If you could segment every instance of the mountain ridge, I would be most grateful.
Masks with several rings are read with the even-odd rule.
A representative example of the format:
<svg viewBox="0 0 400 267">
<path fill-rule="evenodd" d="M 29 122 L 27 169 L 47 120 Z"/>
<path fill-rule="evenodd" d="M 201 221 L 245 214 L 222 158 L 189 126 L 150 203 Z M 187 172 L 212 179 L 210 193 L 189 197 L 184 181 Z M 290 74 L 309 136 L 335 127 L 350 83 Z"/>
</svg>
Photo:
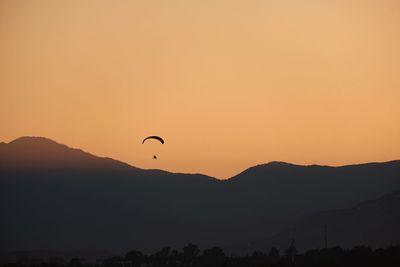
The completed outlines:
<svg viewBox="0 0 400 267">
<path fill-rule="evenodd" d="M 327 230 L 327 243 L 328 247 L 332 247 L 339 246 L 347 248 L 357 245 L 368 245 L 377 248 L 392 245 L 400 244 L 400 231 L 398 227 L 400 223 L 400 190 L 396 190 L 375 199 L 371 199 L 363 201 L 349 208 L 319 211 L 300 219 L 288 229 L 280 233 L 265 239 L 252 242 L 247 249 L 250 251 L 254 248 L 267 248 L 276 247 L 282 250 L 286 248 L 292 239 L 296 241 L 297 246 L 300 251 L 324 247 L 324 226 Z"/>
<path fill-rule="evenodd" d="M 285 168 L 289 167 L 297 168 L 295 167 L 306 168 L 332 168 L 332 169 L 336 168 L 336 169 L 352 167 L 367 166 L 371 166 L 383 164 L 399 164 L 400 160 L 389 160 L 387 161 L 377 161 L 360 163 L 356 163 L 334 166 L 330 165 L 312 164 L 297 164 L 288 162 L 280 161 L 273 161 L 256 165 L 248 168 L 241 172 L 227 179 L 228 180 L 236 177 L 246 173 L 252 171 L 263 168 L 280 168 L 284 167 Z"/>
<path fill-rule="evenodd" d="M 48 138 L 43 137 L 23 136 L 12 141 L 1 147 L 2 151 L 0 155 L 0 167 L 34 168 L 54 168 L 58 169 L 63 168 L 72 168 L 77 167 L 86 169 L 87 167 L 98 169 L 116 169 L 120 168 L 122 169 L 131 168 L 136 170 L 140 169 L 123 162 L 107 157 L 100 157 L 77 148 L 73 148 Z"/>
<path fill-rule="evenodd" d="M 33 139 L 26 138 L 9 145 L 0 146 L 0 213 L 4 216 L 0 223 L 0 249 L 10 250 L 53 249 L 69 249 L 101 247 L 105 249 L 154 248 L 165 246 L 182 246 L 190 242 L 203 246 L 236 244 L 242 242 L 249 242 L 281 232 L 298 219 L 321 210 L 342 209 L 354 206 L 362 201 L 375 198 L 400 188 L 400 162 L 376 163 L 341 167 L 301 166 L 285 163 L 272 163 L 253 167 L 226 181 L 199 174 L 172 173 L 160 170 L 146 170 L 124 165 L 77 150 L 55 144 L 51 141 L 39 139 L 54 149 L 33 149 L 31 154 L 26 152 L 26 143 Z M 67 168 L 46 168 L 48 162 L 62 163 L 63 155 L 58 149 L 68 153 Z M 10 154 L 16 163 L 6 164 Z"/>
<path fill-rule="evenodd" d="M 24 149 L 29 148 L 37 148 L 45 146 L 49 146 L 61 148 L 72 151 L 81 153 L 95 158 L 109 161 L 113 161 L 117 163 L 136 170 L 147 171 L 155 171 L 164 172 L 172 174 L 195 175 L 206 176 L 206 177 L 223 181 L 228 181 L 234 179 L 238 176 L 260 169 L 291 168 L 300 168 L 304 167 L 321 168 L 345 168 L 359 166 L 369 166 L 383 164 L 400 163 L 400 160 L 388 160 L 390 161 L 356 163 L 337 166 L 314 164 L 298 164 L 281 161 L 272 161 L 252 166 L 226 179 L 221 179 L 201 173 L 190 173 L 176 172 L 159 169 L 145 169 L 137 167 L 120 160 L 108 157 L 99 156 L 78 148 L 74 148 L 49 138 L 38 136 L 22 136 L 7 143 L 5 142 L 0 142 L 0 148 L 6 148 L 7 146 L 16 147 L 24 146 Z"/>
</svg>

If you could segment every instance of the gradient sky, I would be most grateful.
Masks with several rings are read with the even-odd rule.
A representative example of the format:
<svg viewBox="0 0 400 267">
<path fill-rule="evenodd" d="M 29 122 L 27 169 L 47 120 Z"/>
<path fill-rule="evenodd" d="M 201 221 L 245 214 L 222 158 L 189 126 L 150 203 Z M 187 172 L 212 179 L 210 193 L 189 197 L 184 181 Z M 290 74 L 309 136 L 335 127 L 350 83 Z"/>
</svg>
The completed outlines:
<svg viewBox="0 0 400 267">
<path fill-rule="evenodd" d="M 0 0 L 0 141 L 8 142 L 20 136 L 44 136 L 73 147 L 81 148 L 97 155 L 112 157 L 142 168 L 159 168 L 177 172 L 198 172 L 226 179 L 252 165 L 277 160 L 301 164 L 323 164 L 334 165 L 400 159 L 400 0 L 333 1 L 325 0 L 193 1 L 184 0 L 102 1 L 34 1 Z M 146 135 L 162 135 L 167 141 L 163 146 L 154 141 L 142 146 L 141 141 Z M 152 160 L 152 154 L 158 154 L 159 160 Z"/>
</svg>

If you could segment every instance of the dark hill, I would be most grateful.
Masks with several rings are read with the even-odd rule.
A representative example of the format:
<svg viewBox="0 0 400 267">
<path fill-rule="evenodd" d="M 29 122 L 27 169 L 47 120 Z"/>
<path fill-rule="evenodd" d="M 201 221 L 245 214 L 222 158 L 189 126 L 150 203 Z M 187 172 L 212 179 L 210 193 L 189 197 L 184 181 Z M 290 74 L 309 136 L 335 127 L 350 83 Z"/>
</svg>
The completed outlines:
<svg viewBox="0 0 400 267">
<path fill-rule="evenodd" d="M 142 170 L 108 158 L 100 158 L 77 149 L 73 149 L 44 138 L 25 137 L 0 146 L 0 212 L 2 216 L 0 223 L 0 247 L 5 250 L 47 249 L 51 250 L 91 248 L 108 249 L 133 249 L 159 248 L 163 246 L 180 246 L 191 241 L 202 246 L 221 245 L 256 240 L 282 231 L 298 219 L 319 210 L 348 208 L 366 199 L 372 199 L 400 188 L 400 161 L 337 167 L 313 166 L 300 166 L 284 163 L 272 163 L 251 168 L 227 181 L 221 181 L 204 175 L 178 174 L 157 170 Z"/>
<path fill-rule="evenodd" d="M 128 165 L 128 164 L 108 158 L 101 158 L 78 149 L 74 149 L 46 138 L 40 137 L 21 137 L 7 144 L 0 145 L 0 168 L 5 169 L 10 169 L 15 168 L 19 170 L 26 169 L 74 169 L 97 170 L 121 170 L 134 169 L 134 167 Z"/>
<path fill-rule="evenodd" d="M 325 226 L 326 228 L 326 238 L 328 247 L 333 247 L 338 246 L 346 248 L 350 248 L 356 245 L 368 245 L 377 248 L 400 244 L 400 190 L 377 199 L 365 201 L 351 208 L 318 212 L 303 219 L 294 224 L 292 228 L 270 238 L 254 242 L 246 249 L 251 252 L 254 248 L 267 250 L 275 246 L 283 251 L 290 243 L 292 239 L 295 239 L 296 246 L 300 251 L 304 251 L 308 249 L 321 248 L 325 247 Z"/>
</svg>

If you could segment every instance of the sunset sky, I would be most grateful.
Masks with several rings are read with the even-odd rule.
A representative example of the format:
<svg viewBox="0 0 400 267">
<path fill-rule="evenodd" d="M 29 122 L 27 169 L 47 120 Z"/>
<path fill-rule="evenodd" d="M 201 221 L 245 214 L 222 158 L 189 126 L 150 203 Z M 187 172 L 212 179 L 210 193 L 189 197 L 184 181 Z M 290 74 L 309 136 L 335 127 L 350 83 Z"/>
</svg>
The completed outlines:
<svg viewBox="0 0 400 267">
<path fill-rule="evenodd" d="M 202 173 L 225 179 L 251 166 L 276 160 L 302 164 L 342 165 L 356 163 L 400 159 L 400 0 L 337 1 L 321 0 L 265 0 L 227 1 L 211 0 L 196 1 L 184 0 L 34 1 L 0 0 L 0 141 L 8 142 L 21 136 L 43 136 L 97 155 L 111 157 L 141 168 L 158 168 L 176 172 Z M 161 135 L 167 142 L 163 145 L 151 141 L 142 145 L 141 140 L 148 135 Z M 154 154 L 159 155 L 157 160 L 151 159 Z"/>
</svg>

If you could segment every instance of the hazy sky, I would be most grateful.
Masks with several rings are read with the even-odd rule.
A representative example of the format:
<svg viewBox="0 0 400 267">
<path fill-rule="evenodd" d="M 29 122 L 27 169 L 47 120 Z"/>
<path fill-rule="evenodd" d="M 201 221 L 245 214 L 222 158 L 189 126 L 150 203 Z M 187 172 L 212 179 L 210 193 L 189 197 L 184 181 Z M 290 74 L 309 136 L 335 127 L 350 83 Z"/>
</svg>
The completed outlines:
<svg viewBox="0 0 400 267">
<path fill-rule="evenodd" d="M 36 1 L 0 0 L 0 140 L 8 142 L 20 136 L 45 136 L 73 147 L 78 147 L 97 155 L 112 157 L 142 168 L 159 168 L 177 172 L 199 172 L 226 179 L 252 165 L 278 160 L 302 164 L 318 164 L 339 165 L 352 163 L 400 159 L 400 1 L 300 0 L 252 1 L 184 0 Z M 159 135 L 167 139 L 164 146 L 152 141 L 142 146 L 141 141 L 146 135 Z M 159 160 L 152 160 L 152 154 L 158 154 Z"/>
</svg>

